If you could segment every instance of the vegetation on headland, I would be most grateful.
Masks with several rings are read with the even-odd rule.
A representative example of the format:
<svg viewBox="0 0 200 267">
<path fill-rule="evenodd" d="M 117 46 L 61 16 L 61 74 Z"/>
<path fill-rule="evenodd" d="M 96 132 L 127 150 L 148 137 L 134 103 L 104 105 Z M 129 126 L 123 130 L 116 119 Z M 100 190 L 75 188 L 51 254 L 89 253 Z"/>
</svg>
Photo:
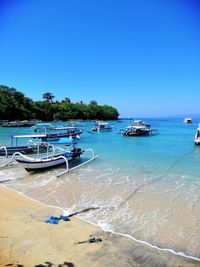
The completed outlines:
<svg viewBox="0 0 200 267">
<path fill-rule="evenodd" d="M 106 105 L 101 106 L 94 100 L 90 101 L 90 103 L 86 104 L 81 101 L 77 103 L 72 103 L 71 100 L 67 97 L 63 100 L 61 102 L 52 100 L 56 97 L 53 94 L 48 92 L 43 94 L 43 101 L 34 101 L 26 96 L 21 92 L 11 87 L 10 89 L 8 86 L 0 85 L 0 120 L 7 120 L 11 121 L 16 120 L 27 120 L 38 119 L 44 121 L 62 120 L 64 121 L 72 119 L 92 120 L 96 119 L 101 120 L 114 120 L 118 119 L 119 114 L 116 108 Z"/>
</svg>

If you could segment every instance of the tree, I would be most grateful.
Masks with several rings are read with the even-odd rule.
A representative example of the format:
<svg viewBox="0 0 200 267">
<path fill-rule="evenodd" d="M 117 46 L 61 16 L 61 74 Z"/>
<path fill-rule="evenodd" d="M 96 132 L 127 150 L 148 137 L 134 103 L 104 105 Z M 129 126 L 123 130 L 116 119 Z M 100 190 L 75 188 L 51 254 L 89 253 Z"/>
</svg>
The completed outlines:
<svg viewBox="0 0 200 267">
<path fill-rule="evenodd" d="M 76 103 L 71 103 L 70 98 L 65 98 L 65 101 L 59 102 L 57 101 L 52 103 L 52 99 L 54 98 L 54 95 L 48 92 L 43 94 L 43 98 L 47 101 L 34 101 L 26 96 L 22 93 L 16 89 L 12 87 L 10 88 L 4 85 L 0 85 L 0 120 L 22 120 L 39 119 L 45 121 L 59 120 L 80 119 L 91 119 L 112 120 L 117 119 L 119 114 L 117 110 L 111 106 L 103 105 L 105 106 L 98 105 L 95 100 L 90 101 L 90 104 L 84 104 L 83 101 Z"/>
<path fill-rule="evenodd" d="M 48 92 L 44 93 L 42 97 L 43 97 L 43 100 L 44 98 L 46 102 L 51 102 L 51 104 L 54 97 L 55 99 L 55 97 L 52 93 Z"/>
<path fill-rule="evenodd" d="M 64 102 L 69 103 L 70 105 L 71 101 L 70 98 L 66 97 L 65 96 Z"/>
<path fill-rule="evenodd" d="M 90 103 L 90 105 L 98 105 L 97 101 L 93 100 L 91 100 Z"/>
</svg>

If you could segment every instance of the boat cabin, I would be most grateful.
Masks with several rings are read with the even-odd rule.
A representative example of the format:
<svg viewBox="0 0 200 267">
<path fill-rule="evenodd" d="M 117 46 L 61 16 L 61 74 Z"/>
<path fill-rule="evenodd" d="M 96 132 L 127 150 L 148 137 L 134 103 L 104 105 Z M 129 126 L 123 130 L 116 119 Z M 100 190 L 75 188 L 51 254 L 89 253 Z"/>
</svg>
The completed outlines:
<svg viewBox="0 0 200 267">
<path fill-rule="evenodd" d="M 97 131 L 95 132 L 100 131 L 112 131 L 114 127 L 115 126 L 111 126 L 109 123 L 105 122 L 99 122 L 93 129 L 92 127 L 92 131 Z"/>
<path fill-rule="evenodd" d="M 192 119 L 190 118 L 185 118 L 184 121 L 184 123 L 188 124 L 192 123 Z"/>
</svg>

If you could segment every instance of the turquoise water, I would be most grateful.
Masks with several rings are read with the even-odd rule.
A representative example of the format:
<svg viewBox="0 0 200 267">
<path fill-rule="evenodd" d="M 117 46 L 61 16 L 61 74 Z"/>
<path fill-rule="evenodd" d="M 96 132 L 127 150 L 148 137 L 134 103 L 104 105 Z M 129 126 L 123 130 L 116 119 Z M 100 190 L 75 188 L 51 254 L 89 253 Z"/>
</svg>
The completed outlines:
<svg viewBox="0 0 200 267">
<path fill-rule="evenodd" d="M 34 174 L 28 174 L 17 164 L 8 168 L 0 170 L 0 178 L 4 181 L 9 180 L 4 184 L 24 194 L 48 204 L 59 206 L 70 212 L 91 206 L 98 206 L 102 209 L 80 215 L 81 218 L 98 225 L 103 229 L 123 234 L 127 234 L 131 237 L 163 249 L 170 249 L 176 252 L 181 252 L 188 256 L 200 258 L 200 157 L 200 147 L 194 145 L 194 136 L 200 119 L 193 120 L 193 124 L 184 124 L 182 119 L 144 119 L 155 129 L 159 131 L 159 135 L 147 137 L 125 137 L 119 134 L 119 130 L 125 128 L 130 122 L 126 120 L 121 123 L 111 122 L 115 127 L 112 132 L 91 133 L 93 122 L 80 123 L 83 130 L 79 144 L 82 149 L 91 148 L 100 156 L 96 161 L 62 177 L 56 179 L 56 173 L 60 172 L 63 167 Z M 9 145 L 11 134 L 32 134 L 31 128 L 0 128 L 0 145 Z M 5 163 L 5 159 L 1 159 L 1 167 Z M 62 125 L 58 121 L 57 125 Z"/>
</svg>

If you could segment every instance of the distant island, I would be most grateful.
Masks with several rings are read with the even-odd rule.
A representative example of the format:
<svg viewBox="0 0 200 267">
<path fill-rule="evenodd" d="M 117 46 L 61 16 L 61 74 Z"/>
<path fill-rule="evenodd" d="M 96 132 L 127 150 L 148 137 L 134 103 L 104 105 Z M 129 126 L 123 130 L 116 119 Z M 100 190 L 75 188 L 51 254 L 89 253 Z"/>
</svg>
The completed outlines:
<svg viewBox="0 0 200 267">
<path fill-rule="evenodd" d="M 72 103 L 68 97 L 61 101 L 52 101 L 55 97 L 52 93 L 48 92 L 44 93 L 42 97 L 44 101 L 34 101 L 26 96 L 21 92 L 14 88 L 3 85 L 0 85 L 0 120 L 7 120 L 11 121 L 20 120 L 31 120 L 35 119 L 45 121 L 51 121 L 60 120 L 65 121 L 73 119 L 74 120 L 78 119 L 81 120 L 117 120 L 119 115 L 117 109 L 111 106 L 107 105 L 99 105 L 95 100 L 91 100 L 89 104 L 86 104 L 81 101 L 77 103 Z"/>
</svg>

